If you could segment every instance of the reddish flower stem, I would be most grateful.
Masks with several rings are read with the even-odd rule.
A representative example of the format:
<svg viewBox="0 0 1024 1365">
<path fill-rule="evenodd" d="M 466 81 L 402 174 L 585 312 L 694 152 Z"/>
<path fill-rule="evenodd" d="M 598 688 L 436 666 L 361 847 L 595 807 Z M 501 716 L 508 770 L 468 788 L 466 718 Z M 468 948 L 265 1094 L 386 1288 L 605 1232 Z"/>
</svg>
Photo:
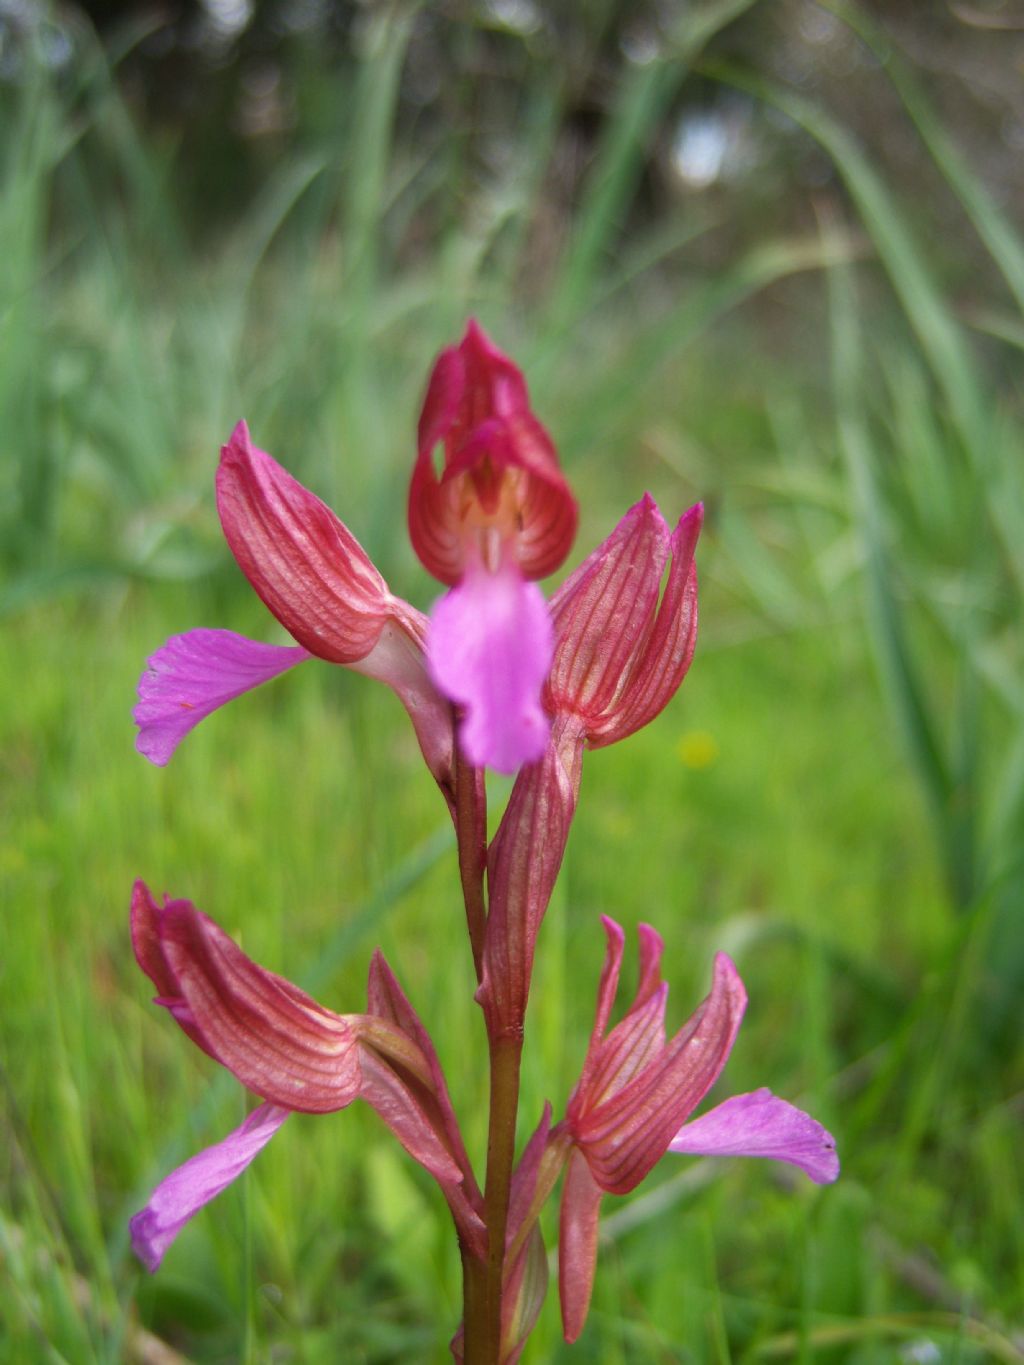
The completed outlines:
<svg viewBox="0 0 1024 1365">
<path fill-rule="evenodd" d="M 489 1232 L 489 1255 L 485 1263 L 462 1247 L 463 1287 L 463 1346 L 465 1365 L 499 1365 L 504 1251 L 518 1102 L 520 1040 L 513 1053 L 493 1040 L 490 1047 L 491 1093 L 484 1220 Z M 456 745 L 455 819 L 460 877 L 477 982 L 482 980 L 484 943 L 487 915 L 484 885 L 487 862 L 486 813 L 486 790 L 483 770 L 470 765 Z"/>
<path fill-rule="evenodd" d="M 463 1276 L 463 1359 L 468 1364 L 486 1358 L 478 1353 L 488 1336 L 486 1313 L 486 1265 L 463 1244 L 460 1248 Z"/>
<path fill-rule="evenodd" d="M 486 797 L 483 770 L 470 765 L 456 747 L 456 795 L 455 817 L 460 875 L 475 971 L 478 984 L 482 979 L 482 966 L 487 914 L 484 893 L 484 881 L 487 857 L 486 826 Z"/>
<path fill-rule="evenodd" d="M 465 1365 L 500 1365 L 501 1316 L 508 1214 L 518 1109 L 522 1039 L 521 1033 L 492 1038 L 490 1043 L 491 1083 L 487 1167 L 484 1196 L 485 1220 L 488 1231 L 488 1254 L 484 1291 L 484 1319 L 479 1340 L 471 1340 L 467 1325 Z"/>
<path fill-rule="evenodd" d="M 488 1231 L 488 1256 L 485 1264 L 463 1250 L 464 1308 L 464 1357 L 466 1365 L 499 1365 L 506 1235 L 516 1133 L 522 1045 L 522 1029 L 490 1038 L 489 1048 L 491 1079 L 486 1178 L 484 1193 L 484 1221 Z M 461 882 L 477 980 L 482 980 L 483 954 L 487 915 L 484 887 L 487 863 L 486 796 L 483 770 L 471 766 L 457 749 L 456 766 L 456 828 Z"/>
</svg>

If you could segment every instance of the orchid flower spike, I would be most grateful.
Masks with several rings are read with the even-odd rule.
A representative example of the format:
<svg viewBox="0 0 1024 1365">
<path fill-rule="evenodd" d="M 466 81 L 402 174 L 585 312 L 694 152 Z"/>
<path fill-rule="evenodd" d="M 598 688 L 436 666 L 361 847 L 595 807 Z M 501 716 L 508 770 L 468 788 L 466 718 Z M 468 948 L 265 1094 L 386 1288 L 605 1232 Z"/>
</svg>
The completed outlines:
<svg viewBox="0 0 1024 1365">
<path fill-rule="evenodd" d="M 425 660 L 426 617 L 402 599 L 395 597 L 356 539 L 334 513 L 267 454 L 253 445 L 245 422 L 239 422 L 222 452 L 216 481 L 218 507 L 224 533 L 237 562 L 262 601 L 298 644 L 279 646 L 256 642 L 226 630 L 197 629 L 171 638 L 148 661 L 139 683 L 139 701 L 132 715 L 139 729 L 137 749 L 159 766 L 167 763 L 178 744 L 200 720 L 227 702 L 312 657 L 345 666 L 388 684 L 407 708 L 428 765 L 445 794 L 450 794 L 453 741 L 451 709 L 428 677 Z"/>
<path fill-rule="evenodd" d="M 292 1112 L 327 1113 L 345 1108 L 358 1097 L 371 1104 L 409 1153 L 437 1180 L 449 1204 L 461 1237 L 479 1257 L 487 1254 L 480 1199 L 433 1045 L 379 952 L 371 963 L 368 1013 L 338 1016 L 289 982 L 257 965 L 212 921 L 188 902 L 168 900 L 159 906 L 143 883 L 135 883 L 130 922 L 137 961 L 158 990 L 155 1002 L 165 1007 L 193 1042 L 264 1100 L 230 1136 L 191 1158 L 162 1181 L 130 1224 L 134 1251 L 152 1273 L 184 1225 L 247 1168 Z"/>
<path fill-rule="evenodd" d="M 534 581 L 553 572 L 565 559 L 575 535 L 578 507 L 560 470 L 552 440 L 530 410 L 526 384 L 518 367 L 492 343 L 476 322 L 471 320 L 460 344 L 441 353 L 431 375 L 419 423 L 418 454 L 410 485 L 408 515 L 412 545 L 426 569 L 452 590 L 433 609 L 427 647 L 430 672 L 439 690 L 466 710 L 459 741 L 470 763 L 508 772 L 541 757 L 550 725 L 541 703 L 541 691 L 551 662 L 553 635 L 546 603 Z M 435 450 L 443 450 L 443 469 L 435 469 Z"/>
<path fill-rule="evenodd" d="M 570 1099 L 565 1120 L 552 1134 L 553 1141 L 569 1144 L 560 1215 L 559 1277 L 564 1333 L 570 1343 L 580 1335 L 587 1315 L 596 1265 L 599 1206 L 603 1193 L 624 1194 L 635 1188 L 667 1151 L 695 1154 L 760 1156 L 794 1164 L 819 1184 L 836 1180 L 840 1167 L 832 1137 L 815 1119 L 763 1089 L 732 1098 L 690 1124 L 685 1121 L 714 1085 L 730 1053 L 745 1010 L 746 992 L 734 965 L 724 953 L 716 955 L 711 993 L 672 1039 L 665 1041 L 664 1018 L 668 988 L 659 975 L 663 941 L 650 926 L 640 925 L 640 980 L 633 1003 L 618 1025 L 606 1032 L 618 985 L 625 936 L 620 926 L 606 916 L 603 921 L 608 943 L 599 989 L 595 1022 L 581 1077 Z"/>
</svg>

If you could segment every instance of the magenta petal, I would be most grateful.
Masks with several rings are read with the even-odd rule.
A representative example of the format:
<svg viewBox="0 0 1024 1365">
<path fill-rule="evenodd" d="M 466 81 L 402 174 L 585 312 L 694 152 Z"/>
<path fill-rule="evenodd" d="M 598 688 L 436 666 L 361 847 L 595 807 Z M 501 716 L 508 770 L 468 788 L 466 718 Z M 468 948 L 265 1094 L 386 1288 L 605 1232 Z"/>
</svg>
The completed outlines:
<svg viewBox="0 0 1024 1365">
<path fill-rule="evenodd" d="M 541 689 L 551 662 L 553 643 L 552 625 L 543 594 L 534 583 L 524 581 L 515 565 L 503 562 L 494 573 L 478 563 L 468 567 L 462 581 L 434 606 L 428 638 L 428 664 L 435 686 L 451 700 L 467 709 L 460 733 L 461 747 L 472 764 L 510 773 L 543 755 L 551 724 L 540 703 Z"/>
<path fill-rule="evenodd" d="M 138 730 L 136 749 L 156 765 L 164 766 L 184 736 L 214 710 L 310 657 L 306 650 L 298 646 L 278 646 L 256 642 L 224 629 L 198 629 L 172 637 L 150 657 L 138 685 L 139 700 L 132 715 Z"/>
<path fill-rule="evenodd" d="M 831 1183 L 839 1176 L 839 1163 L 833 1138 L 823 1126 L 806 1113 L 774 1095 L 766 1087 L 756 1091 L 730 1098 L 698 1119 L 684 1124 L 669 1146 L 670 1151 L 695 1155 L 765 1157 L 798 1166 L 816 1183 Z"/>
<path fill-rule="evenodd" d="M 282 1125 L 290 1111 L 270 1104 L 263 1104 L 253 1111 L 241 1126 L 220 1142 L 202 1151 L 172 1172 L 157 1186 L 145 1208 L 131 1218 L 130 1223 L 132 1248 L 151 1274 L 157 1270 L 167 1250 L 187 1221 L 242 1174 Z"/>
</svg>

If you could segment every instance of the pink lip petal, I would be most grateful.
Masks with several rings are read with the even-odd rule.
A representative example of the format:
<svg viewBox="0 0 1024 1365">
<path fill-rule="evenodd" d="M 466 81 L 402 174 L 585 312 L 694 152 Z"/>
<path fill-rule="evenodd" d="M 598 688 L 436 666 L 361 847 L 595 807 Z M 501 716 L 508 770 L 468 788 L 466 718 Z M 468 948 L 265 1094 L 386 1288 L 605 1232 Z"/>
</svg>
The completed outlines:
<svg viewBox="0 0 1024 1365">
<path fill-rule="evenodd" d="M 211 712 L 311 657 L 301 646 L 280 646 L 256 642 L 227 630 L 197 629 L 172 637 L 149 658 L 138 685 L 139 699 L 132 716 L 139 729 L 135 748 L 159 767 L 165 765 L 182 739 Z"/>
<path fill-rule="evenodd" d="M 540 692 L 552 658 L 552 629 L 544 597 L 535 584 L 524 581 L 515 566 L 505 562 L 493 573 L 478 562 L 467 569 L 462 581 L 434 606 L 428 638 L 428 666 L 435 685 L 446 696 L 466 709 L 459 740 L 470 763 L 509 773 L 543 755 L 551 724 L 540 703 Z"/>
<path fill-rule="evenodd" d="M 801 1110 L 774 1095 L 765 1087 L 756 1091 L 730 1098 L 704 1115 L 683 1125 L 668 1147 L 670 1151 L 692 1155 L 761 1157 L 785 1162 L 798 1167 L 817 1183 L 831 1183 L 839 1177 L 839 1162 L 833 1138 L 821 1124 Z"/>
<path fill-rule="evenodd" d="M 263 1104 L 253 1111 L 240 1126 L 220 1142 L 198 1153 L 168 1175 L 154 1190 L 146 1206 L 130 1220 L 132 1248 L 151 1274 L 157 1270 L 170 1246 L 186 1223 L 202 1208 L 242 1174 L 280 1128 L 290 1111 L 270 1104 Z"/>
</svg>

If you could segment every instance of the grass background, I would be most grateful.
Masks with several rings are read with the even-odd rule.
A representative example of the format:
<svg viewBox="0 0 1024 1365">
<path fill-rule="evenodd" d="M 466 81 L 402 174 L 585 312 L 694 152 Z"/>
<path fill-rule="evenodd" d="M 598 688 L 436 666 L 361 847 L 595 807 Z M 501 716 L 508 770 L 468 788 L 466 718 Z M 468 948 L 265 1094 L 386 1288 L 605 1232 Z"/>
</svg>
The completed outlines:
<svg viewBox="0 0 1024 1365">
<path fill-rule="evenodd" d="M 676 1025 L 703 994 L 716 947 L 735 955 L 752 1002 L 720 1093 L 766 1085 L 810 1109 L 836 1133 L 845 1173 L 824 1192 L 767 1164 L 664 1161 L 631 1200 L 609 1200 L 594 1306 L 584 1338 L 569 1352 L 550 1295 L 526 1361 L 1020 1361 L 1023 1357 L 1021 836 L 1024 791 L 1020 611 L 1024 573 L 1020 387 L 1024 250 L 1005 188 L 975 172 L 918 61 L 860 8 L 732 2 L 665 10 L 652 56 L 605 68 L 610 7 L 569 58 L 469 16 L 450 20 L 456 95 L 422 127 L 402 115 L 427 9 L 370 6 L 336 73 L 306 67 L 295 126 L 262 149 L 246 195 L 207 225 L 187 208 L 196 147 L 143 117 L 130 91 L 131 28 L 100 44 L 85 25 L 40 13 L 12 39 L 18 60 L 0 90 L 0 538 L 5 669 L 0 674 L 0 991 L 0 1361 L 442 1361 L 459 1313 L 459 1267 L 439 1196 L 361 1107 L 327 1118 L 294 1117 L 248 1175 L 188 1228 L 153 1279 L 130 1256 L 125 1222 L 167 1168 L 239 1122 L 246 1099 L 154 1009 L 127 942 L 127 899 L 133 877 L 196 900 L 261 960 L 343 1011 L 360 1007 L 370 949 L 381 945 L 434 1036 L 474 1153 L 485 1140 L 484 1060 L 447 821 L 397 702 L 365 680 L 317 663 L 238 702 L 197 730 L 164 772 L 134 754 L 129 714 L 142 661 L 168 634 L 200 624 L 279 638 L 222 547 L 211 492 L 217 445 L 243 413 L 259 441 L 336 507 L 399 591 L 424 608 L 436 593 L 405 544 L 402 509 L 419 400 L 431 357 L 473 311 L 522 365 L 581 502 L 580 557 L 647 488 L 671 517 L 702 496 L 709 515 L 700 550 L 702 628 L 694 666 L 679 696 L 645 733 L 585 759 L 581 807 L 540 949 L 524 1072 L 523 1136 L 547 1097 L 561 1106 L 582 1063 L 602 953 L 599 913 L 662 932 Z M 652 149 L 676 115 L 740 99 L 767 150 L 764 174 L 642 211 Z M 574 76 L 589 59 L 606 84 L 603 114 L 572 195 L 551 224 Z M 467 122 L 483 87 L 479 51 L 501 55 L 503 161 L 487 163 Z M 818 80 L 795 80 L 771 55 L 808 15 L 831 26 Z M 827 65 L 855 54 L 858 80 L 832 86 Z M 881 141 L 855 115 L 876 101 L 887 117 Z M 891 132 L 916 172 L 909 185 L 889 160 Z M 986 59 L 1006 61 L 999 32 L 984 31 Z M 70 36 L 72 58 L 54 64 L 54 34 Z"/>
</svg>

